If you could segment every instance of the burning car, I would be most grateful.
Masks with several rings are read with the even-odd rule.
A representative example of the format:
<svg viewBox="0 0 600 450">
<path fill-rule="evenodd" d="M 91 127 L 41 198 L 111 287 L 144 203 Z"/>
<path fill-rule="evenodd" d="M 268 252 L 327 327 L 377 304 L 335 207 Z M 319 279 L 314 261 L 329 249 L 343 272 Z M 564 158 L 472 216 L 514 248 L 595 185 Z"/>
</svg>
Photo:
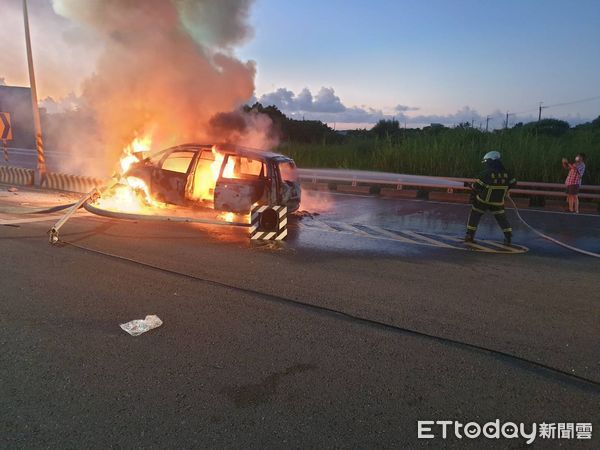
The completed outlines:
<svg viewBox="0 0 600 450">
<path fill-rule="evenodd" d="M 216 210 L 238 213 L 248 213 L 254 204 L 272 206 L 279 205 L 286 206 L 290 212 L 297 210 L 300 204 L 301 190 L 294 161 L 284 155 L 231 145 L 207 145 L 190 143 L 172 147 L 130 164 L 124 175 L 128 181 L 141 181 L 152 198 L 161 202 L 191 207 L 200 206 L 212 207 Z"/>
</svg>

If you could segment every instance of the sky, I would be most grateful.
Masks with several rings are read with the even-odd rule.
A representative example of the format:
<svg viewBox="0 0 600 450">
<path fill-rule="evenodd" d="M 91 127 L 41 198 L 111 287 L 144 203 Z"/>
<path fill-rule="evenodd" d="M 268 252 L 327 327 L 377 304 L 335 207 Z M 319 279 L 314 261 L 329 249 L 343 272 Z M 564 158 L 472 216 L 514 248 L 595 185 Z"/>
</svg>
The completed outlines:
<svg viewBox="0 0 600 450">
<path fill-rule="evenodd" d="M 319 119 L 341 128 L 371 125 L 381 118 L 396 118 L 412 127 L 438 122 L 449 125 L 473 120 L 477 127 L 491 114 L 491 127 L 500 127 L 508 110 L 511 123 L 536 119 L 539 101 L 548 106 L 592 98 L 596 100 L 546 108 L 542 116 L 562 118 L 576 124 L 600 116 L 600 1 L 596 0 L 344 0 L 304 0 L 300 1 L 256 0 L 250 10 L 249 22 L 254 32 L 244 43 L 233 50 L 240 59 L 256 61 L 256 88 L 253 100 L 275 105 L 296 118 Z M 34 51 L 41 99 L 68 100 L 79 93 L 81 83 L 94 69 L 95 59 L 101 51 L 92 33 L 54 13 L 49 0 L 29 0 Z M 28 85 L 22 33 L 21 0 L 0 0 L 0 37 L 4 50 L 0 55 L 0 83 Z"/>
<path fill-rule="evenodd" d="M 475 120 L 495 113 L 493 121 L 500 125 L 500 113 L 529 111 L 516 118 L 536 117 L 539 101 L 549 105 L 600 96 L 600 1 L 596 0 L 471 0 L 368 0 L 289 1 L 259 0 L 252 11 L 251 21 L 256 34 L 238 53 L 243 57 L 258 61 L 257 97 L 285 88 L 297 95 L 306 87 L 314 96 L 323 88 L 332 89 L 346 108 L 356 107 L 399 117 L 397 105 L 408 107 L 404 115 L 426 119 Z M 595 101 L 545 109 L 543 115 L 585 119 L 600 116 L 600 97 Z M 342 113 L 330 117 L 344 119 Z"/>
</svg>

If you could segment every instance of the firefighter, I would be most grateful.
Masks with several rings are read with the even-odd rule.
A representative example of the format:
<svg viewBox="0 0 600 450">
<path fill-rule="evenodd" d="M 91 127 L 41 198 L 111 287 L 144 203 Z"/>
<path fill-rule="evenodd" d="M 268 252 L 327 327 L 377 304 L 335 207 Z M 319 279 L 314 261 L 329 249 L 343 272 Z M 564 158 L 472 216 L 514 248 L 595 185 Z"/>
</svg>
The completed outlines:
<svg viewBox="0 0 600 450">
<path fill-rule="evenodd" d="M 491 211 L 504 234 L 504 245 L 511 245 L 512 235 L 512 229 L 507 219 L 504 206 L 505 198 L 509 189 L 516 185 L 516 180 L 505 168 L 501 161 L 501 154 L 497 151 L 489 151 L 483 158 L 483 163 L 486 167 L 472 186 L 472 207 L 468 221 L 465 242 L 474 242 L 475 235 L 480 220 L 486 211 Z"/>
</svg>

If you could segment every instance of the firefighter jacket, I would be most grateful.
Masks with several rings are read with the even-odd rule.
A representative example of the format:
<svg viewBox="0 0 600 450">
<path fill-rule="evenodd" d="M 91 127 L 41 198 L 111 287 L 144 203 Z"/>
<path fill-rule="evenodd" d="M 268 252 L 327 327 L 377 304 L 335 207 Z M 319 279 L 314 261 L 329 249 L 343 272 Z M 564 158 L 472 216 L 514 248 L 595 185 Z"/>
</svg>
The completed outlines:
<svg viewBox="0 0 600 450">
<path fill-rule="evenodd" d="M 505 197 L 509 189 L 516 185 L 516 179 L 506 170 L 501 162 L 497 160 L 490 160 L 486 162 L 486 168 L 479 176 L 472 186 L 476 199 L 483 204 L 495 206 L 500 206 L 504 205 Z"/>
</svg>

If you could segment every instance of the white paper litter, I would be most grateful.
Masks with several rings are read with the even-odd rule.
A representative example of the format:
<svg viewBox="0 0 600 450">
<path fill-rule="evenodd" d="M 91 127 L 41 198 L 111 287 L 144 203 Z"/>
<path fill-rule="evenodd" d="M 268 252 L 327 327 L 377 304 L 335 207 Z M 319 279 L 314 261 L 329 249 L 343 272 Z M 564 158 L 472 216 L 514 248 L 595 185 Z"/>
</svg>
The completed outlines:
<svg viewBox="0 0 600 450">
<path fill-rule="evenodd" d="M 137 319 L 126 323 L 120 324 L 121 328 L 128 333 L 133 336 L 137 336 L 157 327 L 161 326 L 163 323 L 159 317 L 155 315 L 148 315 L 143 319 Z"/>
</svg>

